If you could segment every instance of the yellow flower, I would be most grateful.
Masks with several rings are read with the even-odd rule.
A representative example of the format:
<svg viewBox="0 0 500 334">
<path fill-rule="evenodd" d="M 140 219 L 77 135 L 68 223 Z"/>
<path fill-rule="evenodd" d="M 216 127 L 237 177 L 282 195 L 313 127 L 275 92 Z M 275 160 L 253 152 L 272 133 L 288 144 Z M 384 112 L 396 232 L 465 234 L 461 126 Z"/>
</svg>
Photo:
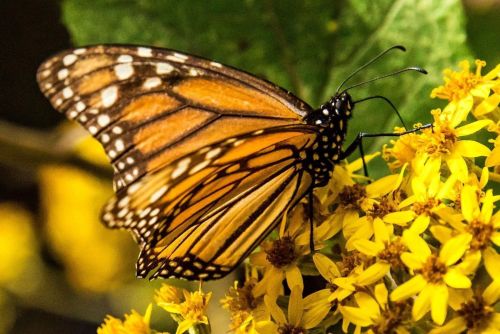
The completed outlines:
<svg viewBox="0 0 500 334">
<path fill-rule="evenodd" d="M 456 177 L 452 174 L 444 184 L 441 180 L 439 170 L 440 166 L 438 161 L 429 161 L 419 168 L 419 173 L 416 173 L 411 179 L 411 184 L 412 194 L 400 203 L 400 209 L 409 207 L 413 213 L 414 220 L 411 225 L 410 230 L 417 234 L 423 233 L 428 227 L 434 214 L 442 210 L 446 209 L 445 201 L 450 199 L 451 190 L 456 182 Z"/>
<path fill-rule="evenodd" d="M 272 333 L 281 334 L 298 333 L 296 334 L 306 333 L 308 329 L 312 328 L 317 324 L 311 313 L 304 309 L 304 300 L 302 297 L 302 288 L 298 286 L 293 286 L 291 290 L 288 306 L 288 317 L 286 317 L 284 312 L 279 308 L 274 299 L 267 295 L 264 298 L 265 303 L 272 317 L 278 325 L 268 332 L 270 334 Z"/>
<path fill-rule="evenodd" d="M 231 312 L 231 331 L 237 334 L 255 334 L 259 333 L 259 327 L 261 322 L 269 321 L 269 314 L 265 306 L 264 301 L 262 296 L 257 297 L 253 291 L 256 281 L 255 277 L 246 280 L 242 287 L 239 287 L 237 281 L 235 281 L 233 286 L 221 301 L 222 307 Z"/>
<path fill-rule="evenodd" d="M 374 228 L 373 224 L 376 222 L 383 222 L 387 224 L 393 224 L 405 226 L 407 222 L 412 220 L 414 216 L 414 212 L 408 211 L 398 210 L 399 198 L 400 195 L 399 190 L 405 171 L 403 167 L 398 175 L 389 175 L 381 178 L 366 186 L 356 184 L 351 187 L 345 187 L 341 195 L 342 200 L 336 214 L 339 210 L 344 215 L 343 224 L 343 233 L 347 241 L 345 248 L 350 251 L 354 249 L 353 243 L 357 240 L 361 239 L 366 240 L 370 239 L 374 232 Z M 367 215 L 359 217 L 358 212 L 362 211 Z"/>
<path fill-rule="evenodd" d="M 112 191 L 110 184 L 86 172 L 73 167 L 65 166 L 43 166 L 39 172 L 42 203 L 46 224 L 45 228 L 51 248 L 59 259 L 63 262 L 70 281 L 75 287 L 93 292 L 101 292 L 108 291 L 122 282 L 134 266 L 134 259 L 136 252 L 136 247 L 132 239 L 125 233 L 118 233 L 104 227 L 99 220 L 102 205 L 111 197 Z"/>
<path fill-rule="evenodd" d="M 446 99 L 450 101 L 448 109 L 453 113 L 457 119 L 464 120 L 472 109 L 474 104 L 474 98 L 485 99 L 490 95 L 490 90 L 496 85 L 496 81 L 500 72 L 500 64 L 487 74 L 483 76 L 481 73 L 482 68 L 487 64 L 484 61 L 476 60 L 476 72 L 470 72 L 470 64 L 466 59 L 458 64 L 462 71 L 457 72 L 447 69 L 444 71 L 445 81 L 445 85 L 434 89 L 431 94 L 432 98 L 439 97 L 437 98 Z"/>
<path fill-rule="evenodd" d="M 251 264 L 260 268 L 264 268 L 264 277 L 255 285 L 254 292 L 258 297 L 266 293 L 275 298 L 282 293 L 282 283 L 285 278 L 288 286 L 298 286 L 303 290 L 303 281 L 301 271 L 299 267 L 304 256 L 310 253 L 310 243 L 309 245 L 310 234 L 309 219 L 305 213 L 304 205 L 301 204 L 296 207 L 292 213 L 289 220 L 285 214 L 279 233 L 279 239 L 271 241 L 265 241 L 261 246 L 261 250 L 251 255 L 250 258 Z M 327 221 L 314 229 L 314 235 L 315 249 L 322 248 L 324 239 L 331 237 L 335 230 L 332 230 L 330 223 Z"/>
<path fill-rule="evenodd" d="M 347 332 L 346 323 L 353 323 L 356 327 L 355 333 L 359 333 L 362 327 L 367 327 L 370 329 L 365 333 L 398 333 L 396 334 L 410 333 L 407 329 L 410 312 L 410 308 L 408 303 L 388 303 L 388 293 L 387 289 L 383 283 L 375 286 L 372 293 L 358 292 L 353 296 L 358 307 L 338 305 L 339 310 L 345 319 L 343 331 Z"/>
<path fill-rule="evenodd" d="M 353 245 L 356 249 L 367 256 L 376 258 L 379 266 L 385 266 L 388 272 L 390 269 L 395 270 L 405 268 L 400 258 L 401 254 L 407 250 L 401 238 L 393 235 L 393 230 L 390 225 L 385 225 L 382 221 L 378 220 L 373 223 L 374 229 L 374 241 L 363 239 L 356 240 Z"/>
<path fill-rule="evenodd" d="M 453 334 L 457 333 L 478 334 L 498 334 L 500 327 L 500 313 L 495 311 L 494 305 L 498 299 L 488 299 L 484 292 L 480 295 L 473 295 L 469 289 L 469 293 L 459 294 L 455 294 L 457 300 L 452 304 L 456 315 L 443 326 L 435 328 L 428 333 L 431 334 Z M 460 305 L 457 307 L 453 306 Z"/>
<path fill-rule="evenodd" d="M 463 119 L 450 113 L 442 112 L 439 108 L 432 111 L 434 119 L 433 128 L 423 129 L 421 135 L 418 136 L 419 155 L 423 153 L 423 159 L 428 159 L 440 166 L 444 160 L 451 173 L 457 177 L 461 182 L 466 182 L 468 175 L 468 168 L 464 158 L 473 158 L 481 156 L 489 156 L 490 150 L 482 144 L 471 140 L 461 140 L 460 137 L 471 135 L 490 124 L 491 120 L 480 120 L 458 127 L 457 126 Z"/>
<path fill-rule="evenodd" d="M 412 309 L 413 318 L 418 321 L 430 310 L 433 321 L 438 324 L 443 324 L 446 317 L 449 291 L 447 287 L 461 289 L 471 287 L 471 280 L 467 276 L 476 269 L 470 262 L 477 263 L 477 259 L 462 258 L 469 246 L 471 239 L 470 235 L 460 235 L 452 238 L 441 247 L 439 255 L 433 254 L 425 241 L 413 232 L 407 230 L 403 233 L 403 238 L 410 252 L 403 253 L 401 259 L 405 264 L 415 275 L 409 280 L 396 288 L 391 294 L 391 300 L 397 302 L 401 301 L 418 294 Z M 456 264 L 461 259 L 460 263 Z"/>
<path fill-rule="evenodd" d="M 343 261 L 337 264 L 325 255 L 320 253 L 313 254 L 314 264 L 321 275 L 330 285 L 333 289 L 324 289 L 330 291 L 328 302 L 332 303 L 336 301 L 342 301 L 350 296 L 360 287 L 364 287 L 375 283 L 385 276 L 390 268 L 386 263 L 374 263 L 370 261 L 361 253 L 354 251 L 343 257 Z M 329 306 L 325 303 L 324 307 Z"/>
<path fill-rule="evenodd" d="M 173 287 L 166 284 L 163 284 L 162 288 L 157 291 L 156 298 L 157 305 L 161 307 L 168 312 L 172 314 L 172 316 L 179 324 L 176 334 L 181 334 L 195 326 L 209 326 L 209 321 L 205 311 L 211 297 L 211 292 L 206 294 L 201 291 L 190 292 L 185 289 Z"/>
<path fill-rule="evenodd" d="M 19 281 L 25 270 L 34 263 L 37 258 L 36 253 L 38 248 L 33 227 L 33 218 L 29 211 L 13 203 L 0 203 L 0 286 L 13 283 Z M 31 280 L 30 285 L 35 283 Z"/>
<path fill-rule="evenodd" d="M 125 320 L 123 321 L 108 315 L 105 320 L 103 324 L 98 328 L 97 333 L 100 334 L 151 334 L 150 325 L 150 320 L 152 308 L 152 305 L 150 304 L 147 309 L 144 316 L 142 316 L 133 309 L 130 314 L 125 314 Z"/>
<path fill-rule="evenodd" d="M 393 147 L 389 147 L 385 143 L 382 150 L 382 157 L 386 161 L 389 168 L 393 173 L 400 168 L 407 164 L 411 165 L 418 151 L 417 139 L 420 134 L 414 133 L 410 133 L 392 140 L 391 138 L 390 143 Z M 406 129 L 400 127 L 396 127 L 394 131 L 396 133 L 400 133 L 406 131 Z M 422 126 L 418 124 L 417 126 Z"/>
</svg>

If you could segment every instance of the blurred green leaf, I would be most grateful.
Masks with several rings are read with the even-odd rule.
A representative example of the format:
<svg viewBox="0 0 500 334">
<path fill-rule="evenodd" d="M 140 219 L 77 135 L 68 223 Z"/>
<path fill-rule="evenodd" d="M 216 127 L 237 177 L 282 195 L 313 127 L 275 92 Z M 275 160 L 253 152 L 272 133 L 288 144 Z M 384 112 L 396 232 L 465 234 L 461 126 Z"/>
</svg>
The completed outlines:
<svg viewBox="0 0 500 334">
<path fill-rule="evenodd" d="M 339 83 L 351 73 L 378 53 L 392 45 L 403 44 L 409 51 L 405 54 L 390 54 L 349 81 L 348 86 L 412 65 L 425 67 L 430 74 L 425 76 L 414 73 L 407 73 L 354 89 L 350 92 L 355 100 L 369 96 L 382 95 L 390 99 L 398 108 L 409 125 L 417 121 L 426 122 L 430 120 L 429 109 L 442 104 L 429 98 L 430 91 L 442 81 L 441 73 L 444 68 L 457 65 L 458 60 L 471 57 L 466 44 L 463 9 L 459 0 L 430 1 L 392 0 L 367 1 L 361 0 L 327 1 L 266 1 L 260 0 L 234 1 L 228 0 L 208 1 L 164 1 L 146 0 L 131 2 L 108 0 L 89 1 L 65 0 L 63 4 L 63 17 L 76 45 L 103 43 L 129 43 L 162 46 L 200 55 L 243 69 L 272 81 L 292 91 L 314 107 L 327 100 L 335 91 Z M 359 104 L 350 125 L 350 141 L 356 133 L 390 131 L 397 122 L 397 118 L 388 105 L 379 100 Z M 366 152 L 373 150 L 373 145 L 380 147 L 379 140 L 371 140 L 366 146 Z"/>
</svg>

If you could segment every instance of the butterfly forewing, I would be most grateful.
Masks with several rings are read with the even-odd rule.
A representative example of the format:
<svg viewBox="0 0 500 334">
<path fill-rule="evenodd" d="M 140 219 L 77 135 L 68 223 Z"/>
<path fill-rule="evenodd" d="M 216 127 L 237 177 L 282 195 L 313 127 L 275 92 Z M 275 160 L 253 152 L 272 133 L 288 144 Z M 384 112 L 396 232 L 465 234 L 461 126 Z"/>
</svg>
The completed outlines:
<svg viewBox="0 0 500 334">
<path fill-rule="evenodd" d="M 118 194 L 106 207 L 102 218 L 108 226 L 130 229 L 143 249 L 138 264 L 138 275 L 143 276 L 156 269 L 154 276 L 171 276 L 191 278 L 215 278 L 222 275 L 239 263 L 274 226 L 281 214 L 305 194 L 312 184 L 311 177 L 301 166 L 305 148 L 310 147 L 315 140 L 316 132 L 302 120 L 311 110 L 309 106 L 277 86 L 241 71 L 211 61 L 169 50 L 144 47 L 102 45 L 66 51 L 46 61 L 40 68 L 38 74 L 39 85 L 54 107 L 81 124 L 103 145 L 115 171 L 114 182 Z M 213 236 L 213 244 L 207 236 Z"/>
</svg>

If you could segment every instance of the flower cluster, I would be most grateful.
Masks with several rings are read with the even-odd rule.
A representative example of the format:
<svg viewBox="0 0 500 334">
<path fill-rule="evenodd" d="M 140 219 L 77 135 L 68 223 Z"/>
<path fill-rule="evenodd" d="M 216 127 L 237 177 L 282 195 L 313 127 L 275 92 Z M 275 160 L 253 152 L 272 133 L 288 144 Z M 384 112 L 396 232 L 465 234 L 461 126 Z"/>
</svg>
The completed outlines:
<svg viewBox="0 0 500 334">
<path fill-rule="evenodd" d="M 420 131 L 404 134 L 405 129 L 395 129 L 402 135 L 383 148 L 382 155 L 392 173 L 374 181 L 358 174 L 363 166 L 361 160 L 337 165 L 328 186 L 315 192 L 314 217 L 307 217 L 307 201 L 300 203 L 284 217 L 277 233 L 263 243 L 258 251 L 251 254 L 244 283 L 235 282 L 221 303 L 231 314 L 230 331 L 240 334 L 273 333 L 286 334 L 338 332 L 351 333 L 408 333 L 412 332 L 447 333 L 498 333 L 500 326 L 499 300 L 500 296 L 500 215 L 495 209 L 495 203 L 500 197 L 494 194 L 491 185 L 500 180 L 500 65 L 485 75 L 480 74 L 485 62 L 476 61 L 476 70 L 471 72 L 469 62 L 462 61 L 459 71 L 445 70 L 445 84 L 433 90 L 431 97 L 449 100 L 445 108 L 432 110 L 433 126 L 419 127 Z M 180 315 L 178 334 L 194 323 L 207 324 L 207 318 L 198 313 L 193 317 L 186 309 L 199 310 L 182 304 L 198 299 L 207 301 L 210 296 L 198 297 L 163 292 L 165 301 L 157 303 L 174 316 Z M 471 138 L 478 133 L 489 134 L 493 139 L 485 145 Z M 313 219 L 314 245 L 310 245 L 310 228 L 309 219 Z M 366 162 L 380 154 L 365 157 Z"/>
</svg>

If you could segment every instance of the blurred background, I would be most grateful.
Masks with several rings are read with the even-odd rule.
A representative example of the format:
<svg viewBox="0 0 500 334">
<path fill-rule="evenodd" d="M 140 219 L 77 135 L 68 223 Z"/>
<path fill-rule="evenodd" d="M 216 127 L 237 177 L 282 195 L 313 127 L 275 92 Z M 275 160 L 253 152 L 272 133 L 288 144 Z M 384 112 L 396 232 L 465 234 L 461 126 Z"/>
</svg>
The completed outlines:
<svg viewBox="0 0 500 334">
<path fill-rule="evenodd" d="M 430 89 L 441 82 L 441 70 L 447 67 L 456 67 L 458 60 L 479 58 L 488 61 L 487 71 L 500 61 L 500 25 L 500 0 L 478 0 L 414 1 L 406 0 L 367 2 L 362 0 L 328 1 L 196 1 L 188 2 L 143 0 L 139 1 L 99 0 L 95 1 L 5 0 L 0 3 L 1 14 L 0 84 L 0 333 L 93 333 L 108 313 L 120 317 L 132 308 L 143 313 L 160 283 L 134 279 L 134 264 L 139 250 L 127 232 L 105 230 L 98 220 L 100 208 L 112 194 L 110 169 L 100 146 L 77 126 L 53 110 L 38 90 L 35 75 L 38 65 L 53 53 L 74 46 L 109 42 L 163 46 L 196 54 L 238 67 L 280 84 L 314 106 L 326 100 L 347 75 L 381 50 L 395 44 L 404 44 L 409 50 L 406 55 L 392 56 L 358 75 L 353 84 L 408 65 L 420 65 L 431 73 L 422 79 L 415 74 L 407 74 L 355 90 L 356 96 L 384 95 L 392 100 L 408 122 L 428 122 L 428 111 L 440 103 L 429 99 Z M 353 119 L 350 133 L 390 130 L 397 124 L 395 116 L 386 105 L 375 102 L 362 108 L 373 110 Z M 206 288 L 215 290 L 212 314 L 220 329 L 214 333 L 226 331 L 222 313 L 216 305 L 237 274 L 225 280 L 209 284 Z M 160 329 L 174 331 L 166 313 L 155 311 L 152 322 Z M 380 142 L 374 141 L 371 148 L 380 147 Z M 188 282 L 177 282 L 187 288 Z"/>
</svg>

